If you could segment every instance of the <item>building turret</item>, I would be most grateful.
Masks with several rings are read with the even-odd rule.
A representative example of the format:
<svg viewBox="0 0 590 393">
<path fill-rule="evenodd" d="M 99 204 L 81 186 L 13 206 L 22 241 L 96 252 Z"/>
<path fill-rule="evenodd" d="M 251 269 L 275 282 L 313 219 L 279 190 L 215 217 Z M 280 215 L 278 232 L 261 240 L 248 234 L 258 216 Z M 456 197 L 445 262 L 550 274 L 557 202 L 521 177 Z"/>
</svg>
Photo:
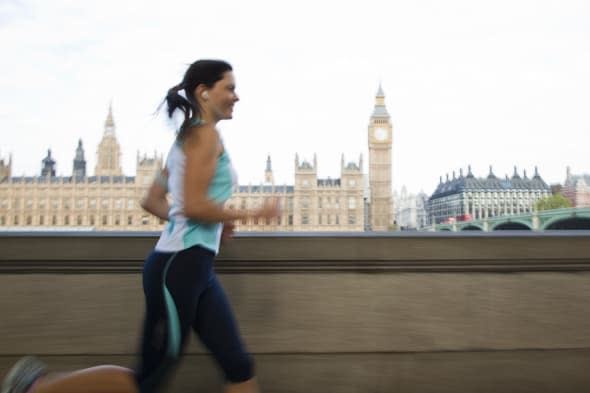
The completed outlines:
<svg viewBox="0 0 590 393">
<path fill-rule="evenodd" d="M 136 168 L 136 183 L 141 187 L 148 187 L 153 181 L 157 173 L 162 170 L 163 166 L 163 158 L 161 154 L 158 156 L 157 152 L 154 151 L 153 157 L 149 157 L 144 153 L 143 158 L 138 151 L 137 153 Z"/>
<path fill-rule="evenodd" d="M 272 170 L 270 154 L 269 156 L 268 154 L 267 158 L 265 171 L 264 178 L 265 183 L 272 184 L 274 184 L 274 178 Z"/>
<path fill-rule="evenodd" d="M 493 169 L 491 164 L 489 167 L 489 173 L 487 177 L 487 179 L 496 179 L 496 177 L 494 173 L 493 174 Z"/>
<path fill-rule="evenodd" d="M 12 155 L 9 155 L 9 159 L 7 163 L 6 164 L 4 158 L 0 158 L 0 181 L 1 181 L 6 178 L 10 178 L 12 176 L 11 172 L 12 160 Z"/>
<path fill-rule="evenodd" d="M 56 162 L 51 156 L 51 151 L 49 148 L 48 151 L 47 155 L 42 161 L 42 163 L 41 176 L 45 177 L 50 176 L 48 177 L 52 177 L 56 176 L 55 168 Z"/>
<path fill-rule="evenodd" d="M 314 159 L 313 164 L 306 160 L 300 161 L 297 153 L 296 155 L 295 164 L 295 181 L 297 185 L 304 187 L 315 187 L 317 182 L 317 159 L 314 153 Z"/>
<path fill-rule="evenodd" d="M 83 140 L 79 139 L 78 146 L 76 149 L 75 157 L 73 161 L 73 167 L 72 176 L 76 179 L 83 179 L 86 175 L 86 161 L 84 157 L 84 150 L 82 145 L 82 141 Z"/>
<path fill-rule="evenodd" d="M 518 167 L 514 166 L 514 170 L 513 174 L 512 179 L 521 179 L 518 173 L 517 168 Z"/>
</svg>

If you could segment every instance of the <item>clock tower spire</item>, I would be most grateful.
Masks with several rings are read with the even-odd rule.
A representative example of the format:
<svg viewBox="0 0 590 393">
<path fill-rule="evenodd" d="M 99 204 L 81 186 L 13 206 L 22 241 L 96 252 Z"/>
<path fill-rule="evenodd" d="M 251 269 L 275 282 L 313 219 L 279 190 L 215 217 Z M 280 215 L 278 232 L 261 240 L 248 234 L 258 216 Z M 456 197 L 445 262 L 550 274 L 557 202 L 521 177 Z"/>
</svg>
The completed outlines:
<svg viewBox="0 0 590 393">
<path fill-rule="evenodd" d="M 369 170 L 370 203 L 369 217 L 370 229 L 374 231 L 387 231 L 393 224 L 392 177 L 392 133 L 393 129 L 388 112 L 385 105 L 385 95 L 380 83 L 375 98 L 375 105 L 368 127 Z"/>
</svg>

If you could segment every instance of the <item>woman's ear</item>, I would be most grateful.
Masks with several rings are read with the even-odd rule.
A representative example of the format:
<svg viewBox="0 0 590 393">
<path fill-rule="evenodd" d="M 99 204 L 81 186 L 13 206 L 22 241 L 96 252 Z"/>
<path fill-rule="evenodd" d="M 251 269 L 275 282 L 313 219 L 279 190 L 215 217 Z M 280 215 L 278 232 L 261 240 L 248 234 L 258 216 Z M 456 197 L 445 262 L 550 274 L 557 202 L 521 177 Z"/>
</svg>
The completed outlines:
<svg viewBox="0 0 590 393">
<path fill-rule="evenodd" d="M 203 84 L 201 84 L 197 86 L 195 90 L 195 98 L 200 99 L 206 100 L 210 97 L 208 97 L 207 87 Z"/>
</svg>

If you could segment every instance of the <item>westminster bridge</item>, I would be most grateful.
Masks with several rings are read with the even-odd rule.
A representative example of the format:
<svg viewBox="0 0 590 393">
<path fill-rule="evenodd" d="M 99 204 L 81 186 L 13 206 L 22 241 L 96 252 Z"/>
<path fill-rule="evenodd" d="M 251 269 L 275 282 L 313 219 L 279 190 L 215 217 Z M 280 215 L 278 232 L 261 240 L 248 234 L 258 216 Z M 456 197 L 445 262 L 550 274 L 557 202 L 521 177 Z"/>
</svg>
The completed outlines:
<svg viewBox="0 0 590 393">
<path fill-rule="evenodd" d="M 550 393 L 587 392 L 590 382 L 590 231 L 552 231 L 442 232 L 438 233 L 240 234 L 221 249 L 216 269 L 234 307 L 245 341 L 254 356 L 263 392 L 284 393 L 336 392 L 341 393 L 444 392 L 519 392 Z M 143 310 L 141 283 L 142 262 L 156 242 L 156 233 L 4 233 L 0 235 L 0 376 L 20 356 L 33 353 L 48 362 L 53 372 L 102 364 L 134 365 Z M 201 346 L 193 338 L 167 392 L 221 392 L 221 375 Z"/>
<path fill-rule="evenodd" d="M 467 221 L 458 221 L 454 223 L 444 224 L 438 224 L 434 227 L 436 231 L 452 231 L 475 230 L 487 231 L 504 230 L 590 230 L 590 208 L 587 207 L 583 208 L 567 208 L 539 211 L 524 214 L 499 216 Z"/>
</svg>

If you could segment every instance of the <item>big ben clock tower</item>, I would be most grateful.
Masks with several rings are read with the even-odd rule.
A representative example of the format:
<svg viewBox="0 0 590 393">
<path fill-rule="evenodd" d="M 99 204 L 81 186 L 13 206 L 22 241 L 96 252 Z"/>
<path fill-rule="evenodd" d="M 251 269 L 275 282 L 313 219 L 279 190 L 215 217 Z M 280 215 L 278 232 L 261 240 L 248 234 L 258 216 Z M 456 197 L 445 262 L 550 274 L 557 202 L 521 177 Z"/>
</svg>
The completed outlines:
<svg viewBox="0 0 590 393">
<path fill-rule="evenodd" d="M 369 215 L 370 229 L 374 231 L 387 231 L 393 224 L 392 181 L 392 125 L 385 104 L 385 96 L 380 84 L 375 99 L 375 107 L 370 119 L 368 130 L 369 164 L 370 208 Z"/>
</svg>

